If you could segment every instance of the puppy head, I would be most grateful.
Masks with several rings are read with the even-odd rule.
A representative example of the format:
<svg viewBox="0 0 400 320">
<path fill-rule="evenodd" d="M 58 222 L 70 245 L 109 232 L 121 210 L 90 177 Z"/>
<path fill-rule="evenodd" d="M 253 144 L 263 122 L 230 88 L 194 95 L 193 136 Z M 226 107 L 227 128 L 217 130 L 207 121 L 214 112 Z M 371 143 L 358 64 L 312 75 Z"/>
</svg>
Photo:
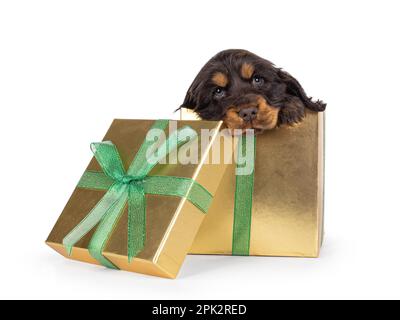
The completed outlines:
<svg viewBox="0 0 400 320">
<path fill-rule="evenodd" d="M 307 97 L 303 89 L 296 79 L 289 74 L 276 67 L 270 62 L 247 51 L 234 49 L 223 51 L 214 56 L 200 71 L 188 90 L 184 101 L 181 107 L 194 110 L 203 120 L 224 120 L 229 129 L 255 129 L 256 132 L 274 128 L 280 125 L 298 123 L 304 116 L 305 108 L 315 111 L 324 111 L 326 105 L 321 101 L 313 102 L 311 98 Z"/>
</svg>

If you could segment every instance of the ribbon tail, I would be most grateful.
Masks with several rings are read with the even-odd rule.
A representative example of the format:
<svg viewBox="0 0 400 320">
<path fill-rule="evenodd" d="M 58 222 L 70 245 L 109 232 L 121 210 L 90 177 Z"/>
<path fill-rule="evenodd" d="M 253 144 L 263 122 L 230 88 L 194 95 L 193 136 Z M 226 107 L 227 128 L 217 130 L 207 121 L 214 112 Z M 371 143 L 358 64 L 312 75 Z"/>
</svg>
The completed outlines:
<svg viewBox="0 0 400 320">
<path fill-rule="evenodd" d="M 135 256 L 142 250 L 145 244 L 146 236 L 146 200 L 144 191 L 143 187 L 134 185 L 130 187 L 129 191 L 128 204 L 128 262 L 130 263 Z"/>
<path fill-rule="evenodd" d="M 115 184 L 110 189 L 97 204 L 81 222 L 63 239 L 63 244 L 67 251 L 68 255 L 71 255 L 73 246 L 80 240 L 98 224 L 107 214 L 110 211 L 117 206 L 118 203 L 121 202 L 121 198 L 122 192 L 125 189 L 119 185 Z"/>
<path fill-rule="evenodd" d="M 96 230 L 90 241 L 88 246 L 88 250 L 91 256 L 96 259 L 99 263 L 108 268 L 114 269 L 118 269 L 116 266 L 105 257 L 104 257 L 102 253 L 111 235 L 123 212 L 124 207 L 125 207 L 128 195 L 127 196 L 126 186 L 122 186 L 123 190 L 121 195 L 117 201 L 108 209 Z"/>
<path fill-rule="evenodd" d="M 70 255 L 71 257 L 73 246 L 73 245 L 68 244 L 64 244 L 64 246 L 69 257 Z"/>
</svg>

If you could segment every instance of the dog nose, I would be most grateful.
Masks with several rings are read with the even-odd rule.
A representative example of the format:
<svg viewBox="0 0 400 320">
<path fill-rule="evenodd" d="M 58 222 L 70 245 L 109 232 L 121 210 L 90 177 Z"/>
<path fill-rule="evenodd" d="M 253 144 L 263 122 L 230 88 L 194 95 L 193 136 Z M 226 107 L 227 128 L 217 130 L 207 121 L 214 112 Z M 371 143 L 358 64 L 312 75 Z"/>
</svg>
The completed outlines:
<svg viewBox="0 0 400 320">
<path fill-rule="evenodd" d="M 258 109 L 257 107 L 249 107 L 251 108 L 246 108 L 239 111 L 239 118 L 240 116 L 243 120 L 248 122 L 255 119 L 257 117 Z"/>
</svg>

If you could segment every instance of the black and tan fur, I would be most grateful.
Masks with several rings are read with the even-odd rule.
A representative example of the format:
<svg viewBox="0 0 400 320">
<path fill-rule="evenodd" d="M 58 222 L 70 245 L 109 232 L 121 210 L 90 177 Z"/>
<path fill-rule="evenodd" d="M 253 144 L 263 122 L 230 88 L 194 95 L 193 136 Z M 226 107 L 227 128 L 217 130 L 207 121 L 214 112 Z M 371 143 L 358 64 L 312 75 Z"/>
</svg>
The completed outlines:
<svg viewBox="0 0 400 320">
<path fill-rule="evenodd" d="M 326 104 L 319 100 L 315 101 L 308 97 L 299 82 L 288 73 L 276 67 L 270 62 L 246 50 L 231 49 L 220 52 L 208 61 L 196 77 L 188 90 L 181 108 L 193 109 L 203 120 L 223 120 L 229 129 L 247 129 L 252 128 L 259 132 L 283 125 L 290 125 L 300 122 L 305 115 L 305 108 L 318 112 L 325 110 Z"/>
</svg>

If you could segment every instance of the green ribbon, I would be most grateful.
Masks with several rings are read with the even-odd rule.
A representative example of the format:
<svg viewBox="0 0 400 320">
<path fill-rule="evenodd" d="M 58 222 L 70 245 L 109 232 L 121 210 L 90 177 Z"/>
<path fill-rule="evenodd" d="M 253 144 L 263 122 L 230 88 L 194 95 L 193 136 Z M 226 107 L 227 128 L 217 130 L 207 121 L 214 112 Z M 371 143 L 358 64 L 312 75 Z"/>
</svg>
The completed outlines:
<svg viewBox="0 0 400 320">
<path fill-rule="evenodd" d="M 237 161 L 237 170 L 238 170 L 245 165 L 250 166 L 251 170 L 250 174 L 239 174 L 236 171 L 236 186 L 235 193 L 234 216 L 233 230 L 232 247 L 232 254 L 240 256 L 248 256 L 250 251 L 250 241 L 252 212 L 252 203 L 254 186 L 255 152 L 255 135 L 250 134 L 247 140 L 244 135 L 240 136 L 238 146 L 238 160 L 241 155 L 246 154 L 246 159 L 250 158 L 250 163 L 242 164 Z"/>
<path fill-rule="evenodd" d="M 86 171 L 78 184 L 79 188 L 99 190 L 108 190 L 104 196 L 81 222 L 63 239 L 63 244 L 70 256 L 73 246 L 98 224 L 96 230 L 89 243 L 88 248 L 90 255 L 103 265 L 107 267 L 117 269 L 113 263 L 103 256 L 102 252 L 122 214 L 127 203 L 128 207 L 128 259 L 129 263 L 144 247 L 146 238 L 146 194 L 173 196 L 185 198 L 206 214 L 213 196 L 203 187 L 195 181 L 189 178 L 166 176 L 149 176 L 150 172 L 159 161 L 167 156 L 170 152 L 189 140 L 193 139 L 197 135 L 194 130 L 187 126 L 172 133 L 157 150 L 152 151 L 150 147 L 154 145 L 154 141 L 144 141 L 127 171 L 125 170 L 116 146 L 110 142 L 93 143 L 91 147 L 95 157 L 104 172 Z M 157 120 L 151 128 L 165 130 L 168 124 L 168 120 Z M 153 161 L 148 161 L 150 155 Z"/>
</svg>

